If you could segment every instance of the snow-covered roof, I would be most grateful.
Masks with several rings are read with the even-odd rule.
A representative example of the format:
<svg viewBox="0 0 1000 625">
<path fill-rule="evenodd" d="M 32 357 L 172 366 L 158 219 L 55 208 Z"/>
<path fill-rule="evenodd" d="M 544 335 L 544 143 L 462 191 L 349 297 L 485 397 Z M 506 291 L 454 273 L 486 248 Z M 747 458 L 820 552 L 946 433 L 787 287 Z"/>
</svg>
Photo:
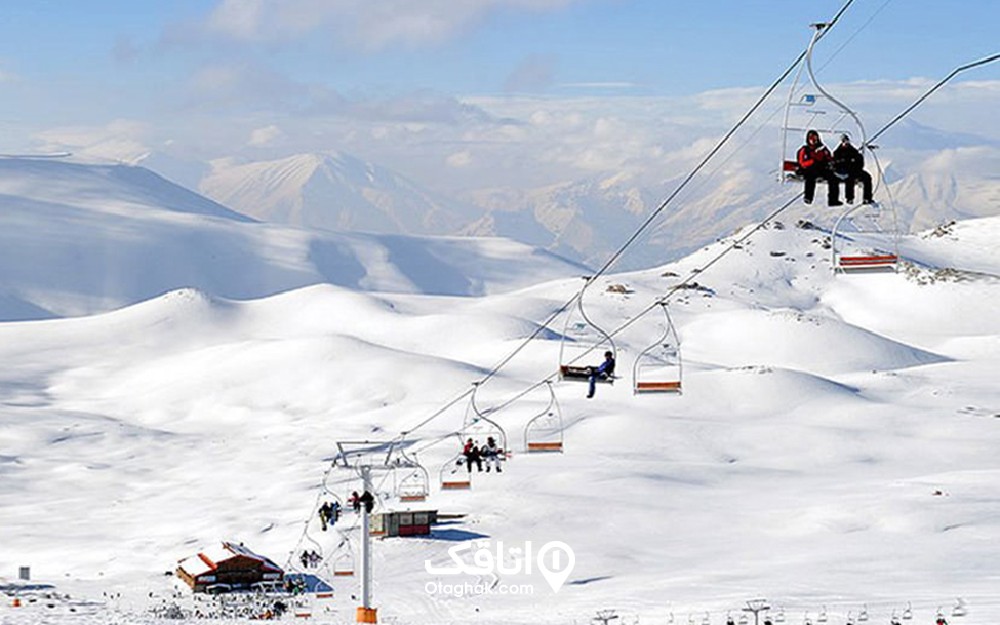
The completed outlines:
<svg viewBox="0 0 1000 625">
<path fill-rule="evenodd" d="M 242 544 L 224 541 L 194 555 L 179 561 L 179 567 L 189 574 L 195 576 L 215 570 L 219 563 L 230 559 L 237 555 L 260 561 L 264 568 L 277 571 L 281 571 L 280 567 L 268 558 L 257 554 Z"/>
</svg>

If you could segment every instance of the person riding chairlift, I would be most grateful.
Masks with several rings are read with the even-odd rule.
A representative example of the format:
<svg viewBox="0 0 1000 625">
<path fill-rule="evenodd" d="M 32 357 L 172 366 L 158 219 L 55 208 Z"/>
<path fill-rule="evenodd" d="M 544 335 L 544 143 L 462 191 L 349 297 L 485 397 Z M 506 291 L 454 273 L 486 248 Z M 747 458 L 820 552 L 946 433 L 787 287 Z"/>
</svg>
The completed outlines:
<svg viewBox="0 0 1000 625">
<path fill-rule="evenodd" d="M 855 197 L 855 186 L 858 181 L 862 182 L 863 189 L 862 204 L 873 204 L 872 176 L 864 168 L 864 155 L 851 144 L 850 136 L 846 133 L 840 135 L 841 143 L 833 153 L 833 168 L 837 177 L 845 182 L 845 199 L 848 204 L 853 204 Z"/>
<path fill-rule="evenodd" d="M 828 195 L 828 206 L 834 207 L 843 205 L 839 200 L 839 182 L 832 169 L 832 157 L 828 149 L 823 145 L 818 131 L 811 129 L 806 133 L 806 142 L 798 151 L 797 155 L 798 173 L 804 177 L 804 200 L 805 204 L 812 204 L 817 180 L 822 178 L 827 181 Z"/>
<path fill-rule="evenodd" d="M 497 474 L 502 472 L 501 463 L 503 459 L 503 450 L 499 448 L 494 438 L 495 437 L 489 436 L 485 444 L 480 449 L 482 456 L 485 460 L 487 474 L 491 471 L 491 466 L 495 466 Z"/>
<path fill-rule="evenodd" d="M 607 380 L 613 377 L 615 366 L 615 361 L 613 353 L 607 350 L 604 354 L 605 359 L 603 363 L 597 367 L 591 367 L 588 379 L 589 384 L 587 398 L 593 398 L 596 388 L 596 382 L 598 379 Z"/>
</svg>

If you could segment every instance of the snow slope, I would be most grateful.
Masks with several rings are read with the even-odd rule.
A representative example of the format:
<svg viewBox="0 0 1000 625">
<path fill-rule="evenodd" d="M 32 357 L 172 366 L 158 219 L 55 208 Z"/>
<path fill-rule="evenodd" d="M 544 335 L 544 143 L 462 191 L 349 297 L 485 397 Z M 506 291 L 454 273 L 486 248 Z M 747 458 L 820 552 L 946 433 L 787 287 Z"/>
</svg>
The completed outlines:
<svg viewBox="0 0 1000 625">
<path fill-rule="evenodd" d="M 565 382 L 554 385 L 566 425 L 566 454 L 524 455 L 523 426 L 548 400 L 541 387 L 491 415 L 506 428 L 514 454 L 502 475 L 475 474 L 471 493 L 433 491 L 428 507 L 467 516 L 438 527 L 433 539 L 379 540 L 374 546 L 375 600 L 384 623 L 587 623 L 598 609 L 616 608 L 627 622 L 723 622 L 751 597 L 765 596 L 794 623 L 825 609 L 833 624 L 866 610 L 880 623 L 912 604 L 914 623 L 927 623 L 962 597 L 969 607 L 968 624 L 997 623 L 1000 534 L 1000 397 L 995 382 L 1000 359 L 1000 282 L 986 270 L 1000 263 L 990 240 L 1000 233 L 1000 218 L 953 225 L 945 236 L 906 236 L 901 246 L 908 263 L 898 274 L 832 276 L 822 231 L 768 228 L 696 275 L 698 287 L 680 290 L 670 303 L 686 357 L 683 396 L 632 396 L 631 360 L 660 334 L 659 319 L 647 313 L 617 335 L 620 380 L 586 400 L 583 385 Z M 88 317 L 0 324 L 0 546 L 0 574 L 29 563 L 36 579 L 76 598 L 50 607 L 0 608 L 0 622 L 154 622 L 146 608 L 172 599 L 169 572 L 177 561 L 221 539 L 236 539 L 280 562 L 303 547 L 303 528 L 327 550 L 337 546 L 338 533 L 318 531 L 314 513 L 323 482 L 343 496 L 358 485 L 348 471 L 337 469 L 324 478 L 337 441 L 392 438 L 406 430 L 433 477 L 450 462 L 467 403 L 459 401 L 422 425 L 531 335 L 540 334 L 476 394 L 478 406 L 498 406 L 555 370 L 562 317 L 544 332 L 537 325 L 579 290 L 580 279 L 566 278 L 480 298 L 367 292 L 326 284 L 241 302 L 193 289 L 175 291 L 127 308 Z M 557 594 L 536 575 L 503 579 L 532 586 L 533 593 L 461 597 L 427 593 L 428 582 L 471 581 L 430 576 L 423 563 L 447 565 L 449 548 L 480 537 L 512 543 L 562 540 L 575 551 L 575 569 Z M 588 316 L 607 329 L 620 327 L 687 275 L 715 260 L 732 239 L 724 239 L 668 266 L 603 277 L 584 296 Z M 335 600 L 314 606 L 317 622 L 352 622 L 356 579 L 337 578 Z M 627 295 L 604 291 L 612 283 L 628 286 Z M 356 526 L 349 513 L 339 526 Z"/>
<path fill-rule="evenodd" d="M 533 282 L 584 270 L 551 254 L 507 240 L 480 238 L 415 237 L 358 233 L 318 233 L 292 227 L 260 223 L 171 183 L 144 168 L 0 158 L 0 320 L 37 319 L 97 313 L 149 299 L 176 288 L 192 287 L 226 298 L 257 298 L 316 283 L 331 283 L 356 289 L 451 295 L 477 295 L 524 286 Z"/>
</svg>

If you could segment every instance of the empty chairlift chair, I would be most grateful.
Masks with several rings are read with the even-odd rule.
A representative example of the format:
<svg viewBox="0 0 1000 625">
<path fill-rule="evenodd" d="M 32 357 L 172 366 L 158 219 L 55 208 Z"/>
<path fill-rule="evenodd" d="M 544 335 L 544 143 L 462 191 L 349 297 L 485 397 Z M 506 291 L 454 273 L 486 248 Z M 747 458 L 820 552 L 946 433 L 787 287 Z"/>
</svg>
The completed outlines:
<svg viewBox="0 0 1000 625">
<path fill-rule="evenodd" d="M 527 423 L 524 431 L 525 449 L 526 453 L 561 453 L 563 449 L 563 423 L 560 409 L 551 382 L 546 381 L 546 386 L 549 392 L 549 401 L 545 409 L 530 419 Z"/>
<path fill-rule="evenodd" d="M 666 303 L 660 302 L 663 315 L 663 332 L 658 341 L 645 349 L 636 357 L 633 367 L 633 390 L 635 394 L 668 393 L 682 393 L 682 365 L 679 336 L 670 316 Z"/>
<path fill-rule="evenodd" d="M 352 545 L 345 535 L 344 538 L 332 556 L 330 566 L 334 577 L 349 577 L 355 575 L 355 558 Z"/>
<path fill-rule="evenodd" d="M 425 502 L 429 493 L 429 477 L 425 468 L 421 467 L 412 467 L 405 469 L 404 475 L 399 479 L 396 489 L 396 494 L 401 502 Z"/>
<path fill-rule="evenodd" d="M 404 438 L 391 446 L 385 461 L 386 466 L 391 469 L 394 482 L 394 494 L 401 503 L 424 502 L 430 494 L 430 481 L 427 469 L 417 461 L 415 454 L 411 455 L 406 452 L 407 443 Z"/>
<path fill-rule="evenodd" d="M 899 233 L 896 213 L 890 204 L 873 203 L 848 208 L 836 221 L 831 236 L 831 261 L 836 273 L 886 272 L 895 272 L 899 263 L 898 248 Z"/>
</svg>

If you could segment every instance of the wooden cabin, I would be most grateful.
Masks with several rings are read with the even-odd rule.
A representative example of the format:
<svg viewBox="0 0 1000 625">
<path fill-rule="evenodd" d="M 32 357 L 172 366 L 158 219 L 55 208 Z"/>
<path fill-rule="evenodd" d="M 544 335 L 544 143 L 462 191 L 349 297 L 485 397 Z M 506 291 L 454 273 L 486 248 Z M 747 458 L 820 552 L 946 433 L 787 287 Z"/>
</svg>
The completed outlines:
<svg viewBox="0 0 1000 625">
<path fill-rule="evenodd" d="M 257 554 L 241 544 L 224 541 L 219 545 L 179 561 L 176 574 L 190 586 L 194 592 L 225 592 L 230 590 L 249 589 L 252 585 L 264 582 L 282 582 L 285 574 L 280 567 L 268 558 Z"/>
</svg>

